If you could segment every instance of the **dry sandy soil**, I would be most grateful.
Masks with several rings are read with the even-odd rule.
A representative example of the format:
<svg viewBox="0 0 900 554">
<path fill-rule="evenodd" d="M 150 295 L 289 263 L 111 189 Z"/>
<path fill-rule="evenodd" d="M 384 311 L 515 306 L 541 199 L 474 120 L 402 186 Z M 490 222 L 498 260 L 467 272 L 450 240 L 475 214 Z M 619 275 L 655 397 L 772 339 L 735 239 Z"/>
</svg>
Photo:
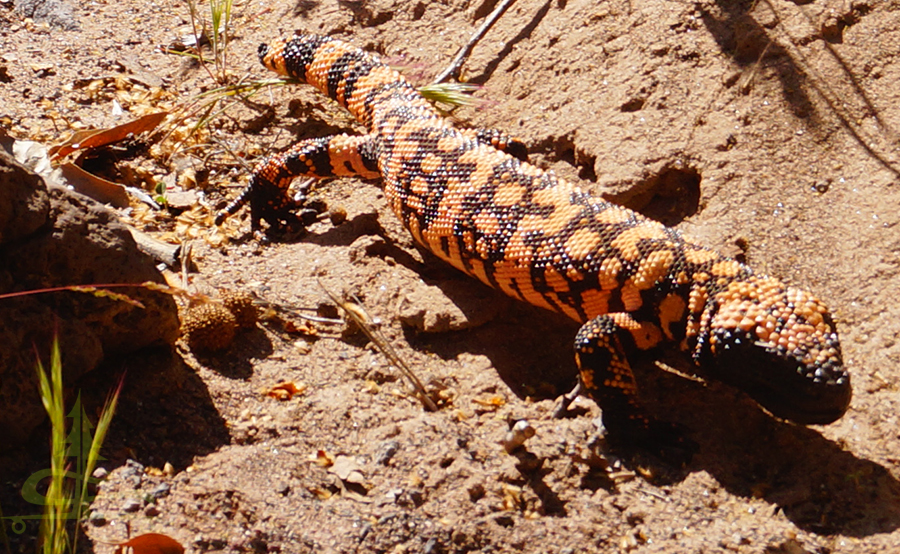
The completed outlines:
<svg viewBox="0 0 900 554">
<path fill-rule="evenodd" d="M 170 178 L 188 165 L 210 173 L 190 226 L 176 226 L 174 214 L 124 211 L 127 220 L 170 241 L 195 236 L 193 290 L 210 293 L 218 287 L 245 289 L 274 304 L 337 314 L 325 290 L 358 297 L 398 353 L 443 401 L 440 411 L 426 412 L 408 394 L 396 368 L 352 326 L 271 320 L 242 335 L 224 352 L 196 356 L 181 344 L 176 352 L 146 352 L 98 371 L 80 388 L 102 398 L 117 373 L 127 368 L 126 389 L 105 452 L 108 476 L 94 502 L 86 546 L 105 553 L 130 533 L 165 532 L 194 552 L 616 552 L 867 553 L 900 551 L 900 443 L 897 384 L 900 377 L 900 185 L 900 3 L 895 0 L 518 0 L 477 46 L 462 70 L 464 80 L 484 85 L 476 94 L 484 103 L 453 112 L 460 124 L 506 130 L 527 142 L 536 163 L 650 215 L 825 299 L 836 316 L 855 392 L 850 411 L 834 425 L 805 428 L 774 419 L 737 391 L 664 370 L 651 359 L 638 366 L 642 394 L 653 413 L 688 428 L 700 451 L 686 468 L 674 468 L 645 455 L 608 452 L 598 433 L 598 407 L 581 398 L 575 418 L 553 419 L 554 398 L 575 384 L 571 322 L 506 300 L 418 251 L 390 212 L 376 183 L 347 180 L 321 187 L 322 198 L 347 212 L 346 224 L 316 223 L 301 241 L 261 244 L 250 235 L 243 211 L 216 231 L 207 216 L 235 194 L 246 177 L 245 164 L 300 137 L 359 130 L 347 115 L 313 92 L 293 87 L 271 88 L 211 123 L 204 144 L 171 158 L 144 152 L 134 162 L 158 179 Z M 32 4 L 37 20 L 24 20 L 21 2 L 0 1 L 0 123 L 16 138 L 54 142 L 71 128 L 111 126 L 144 112 L 148 103 L 190 99 L 216 85 L 200 65 L 159 49 L 187 34 L 188 11 L 184 3 L 128 0 Z M 255 58 L 256 44 L 298 29 L 337 35 L 380 53 L 422 85 L 444 67 L 496 2 L 373 0 L 242 0 L 234 5 L 228 65 L 235 78 L 267 78 Z M 3 499 L 12 499 L 27 472 L 42 466 L 43 438 L 7 459 Z M 508 454 L 500 444 L 513 422 L 524 419 L 537 431 L 522 453 Z M 287 401 L 260 392 L 287 380 L 305 389 Z M 35 505 L 5 505 L 5 515 L 37 511 Z M 28 533 L 13 536 L 14 548 L 29 549 Z M 684 370 L 686 361 L 675 356 L 666 363 Z M 171 463 L 174 472 L 147 471 Z"/>
</svg>

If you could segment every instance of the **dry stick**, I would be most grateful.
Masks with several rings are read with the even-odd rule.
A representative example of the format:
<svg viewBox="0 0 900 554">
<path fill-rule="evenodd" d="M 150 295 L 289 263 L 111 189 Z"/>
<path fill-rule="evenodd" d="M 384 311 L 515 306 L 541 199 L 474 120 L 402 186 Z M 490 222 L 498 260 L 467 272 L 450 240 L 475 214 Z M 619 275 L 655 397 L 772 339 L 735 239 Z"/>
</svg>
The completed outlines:
<svg viewBox="0 0 900 554">
<path fill-rule="evenodd" d="M 189 270 L 191 266 L 192 258 L 192 251 L 193 245 L 192 241 L 187 241 L 184 245 L 181 260 L 181 275 L 182 287 L 184 290 L 188 290 L 189 284 Z"/>
<path fill-rule="evenodd" d="M 576 398 L 584 393 L 583 383 L 580 377 L 579 377 L 575 386 L 570 392 L 563 395 L 559 398 L 557 407 L 555 409 L 553 415 L 553 419 L 562 419 L 568 414 L 570 405 Z"/>
<path fill-rule="evenodd" d="M 201 37 L 203 33 L 203 29 L 198 35 L 196 20 L 197 13 L 196 12 L 196 7 L 193 0 L 189 0 L 188 4 L 193 36 L 195 40 L 195 46 L 199 63 L 207 72 L 214 82 L 218 82 L 216 79 L 214 74 L 208 68 L 204 62 L 202 51 Z"/>
<path fill-rule="evenodd" d="M 311 315 L 302 312 L 305 311 L 315 312 L 318 308 L 310 307 L 296 307 L 272 302 L 262 299 L 257 299 L 252 302 L 255 306 L 281 314 L 285 314 L 312 322 L 335 325 L 339 325 L 345 322 L 344 320 Z"/>
<path fill-rule="evenodd" d="M 428 395 L 423 384 L 409 367 L 399 356 L 393 348 L 369 323 L 370 319 L 360 304 L 343 301 L 326 288 L 320 281 L 319 285 L 329 297 L 336 304 L 355 322 L 370 340 L 404 375 L 410 382 L 418 397 L 428 411 L 437 411 L 438 407 Z"/>
<path fill-rule="evenodd" d="M 762 65 L 763 59 L 774 42 L 770 39 L 759 56 L 756 62 L 750 70 L 742 75 L 739 81 L 738 86 L 739 91 L 743 94 L 749 94 L 752 84 Z"/>
<path fill-rule="evenodd" d="M 484 22 L 476 31 L 469 40 L 460 50 L 449 66 L 432 81 L 436 84 L 441 83 L 447 80 L 451 77 L 458 80 L 461 67 L 468 57 L 477 42 L 481 39 L 497 20 L 515 0 L 502 0 L 489 15 Z"/>
<path fill-rule="evenodd" d="M 154 238 L 133 227 L 128 228 L 139 249 L 150 256 L 157 261 L 164 263 L 170 267 L 174 267 L 178 264 L 181 253 L 182 246 L 168 243 Z"/>
</svg>

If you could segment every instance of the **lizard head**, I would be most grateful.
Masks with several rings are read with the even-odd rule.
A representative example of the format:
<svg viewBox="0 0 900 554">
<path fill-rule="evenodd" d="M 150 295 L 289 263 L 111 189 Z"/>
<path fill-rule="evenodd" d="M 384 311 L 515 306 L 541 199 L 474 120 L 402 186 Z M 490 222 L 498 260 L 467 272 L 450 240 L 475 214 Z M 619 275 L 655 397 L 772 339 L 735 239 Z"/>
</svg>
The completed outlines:
<svg viewBox="0 0 900 554">
<path fill-rule="evenodd" d="M 843 366 L 839 341 L 833 320 L 824 304 L 807 292 L 766 277 L 749 276 L 745 279 L 728 284 L 725 289 L 713 295 L 702 316 L 700 338 L 694 355 L 703 367 L 709 368 L 710 376 L 747 392 L 756 402 L 776 416 L 803 424 L 824 424 L 833 422 L 842 416 L 848 408 L 851 396 L 850 378 Z"/>
</svg>

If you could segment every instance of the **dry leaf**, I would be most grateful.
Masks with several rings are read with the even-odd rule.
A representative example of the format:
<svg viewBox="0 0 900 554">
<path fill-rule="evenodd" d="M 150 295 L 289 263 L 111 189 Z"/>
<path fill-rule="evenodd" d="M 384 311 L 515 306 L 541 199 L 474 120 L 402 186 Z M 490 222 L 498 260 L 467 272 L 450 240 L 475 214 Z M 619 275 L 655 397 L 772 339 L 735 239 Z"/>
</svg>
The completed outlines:
<svg viewBox="0 0 900 554">
<path fill-rule="evenodd" d="M 165 196 L 166 202 L 170 209 L 180 211 L 189 210 L 198 205 L 200 196 L 194 191 L 172 190 L 167 190 Z"/>
<path fill-rule="evenodd" d="M 129 207 L 129 200 L 128 195 L 124 187 L 120 185 L 99 177 L 88 172 L 73 163 L 66 163 L 59 167 L 62 174 L 68 184 L 72 186 L 75 190 L 100 202 L 106 203 L 119 208 Z"/>
<path fill-rule="evenodd" d="M 199 180 L 198 179 L 196 170 L 190 167 L 178 174 L 177 183 L 183 190 L 190 190 L 198 187 Z"/>
<path fill-rule="evenodd" d="M 155 129 L 169 113 L 168 110 L 150 114 L 117 126 L 107 129 L 84 131 L 76 133 L 65 142 L 50 149 L 51 159 L 56 160 L 78 150 L 86 150 L 112 144 L 141 133 Z"/>
<path fill-rule="evenodd" d="M 284 320 L 284 331 L 291 334 L 300 334 L 310 336 L 317 336 L 318 332 L 312 325 L 306 322 L 298 322 L 290 320 Z"/>
<path fill-rule="evenodd" d="M 364 476 L 362 472 L 362 467 L 354 456 L 338 455 L 334 460 L 333 465 L 327 470 L 331 473 L 335 475 L 344 482 L 356 484 L 363 484 L 364 480 Z"/>
<path fill-rule="evenodd" d="M 505 405 L 506 401 L 504 397 L 497 395 L 483 399 L 475 398 L 472 401 L 472 402 L 488 408 L 496 409 Z"/>
<path fill-rule="evenodd" d="M 183 554 L 185 550 L 183 546 L 177 541 L 166 535 L 154 533 L 149 533 L 134 537 L 127 541 L 118 545 L 114 554 Z"/>
<path fill-rule="evenodd" d="M 318 450 L 315 455 L 310 456 L 310 460 L 322 467 L 331 467 L 334 463 L 334 458 L 325 451 L 323 450 Z"/>
<path fill-rule="evenodd" d="M 303 394 L 307 388 L 306 385 L 297 386 L 294 382 L 286 381 L 277 384 L 268 389 L 265 393 L 268 396 L 283 401 L 291 400 L 295 394 Z"/>
<path fill-rule="evenodd" d="M 308 490 L 313 494 L 320 500 L 327 500 L 334 496 L 334 492 L 329 490 L 316 487 L 308 488 Z"/>
<path fill-rule="evenodd" d="M 47 179 L 53 170 L 47 149 L 43 144 L 33 141 L 15 140 L 12 145 L 12 152 L 16 160 Z"/>
</svg>

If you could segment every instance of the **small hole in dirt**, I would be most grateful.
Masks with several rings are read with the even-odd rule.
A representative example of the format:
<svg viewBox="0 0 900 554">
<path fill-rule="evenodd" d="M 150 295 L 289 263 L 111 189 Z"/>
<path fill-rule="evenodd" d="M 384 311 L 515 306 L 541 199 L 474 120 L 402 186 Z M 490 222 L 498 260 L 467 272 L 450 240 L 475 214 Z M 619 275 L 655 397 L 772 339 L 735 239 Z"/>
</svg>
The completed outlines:
<svg viewBox="0 0 900 554">
<path fill-rule="evenodd" d="M 551 136 L 533 145 L 530 149 L 531 154 L 543 153 L 549 162 L 562 161 L 577 169 L 579 178 L 586 181 L 597 182 L 597 175 L 595 170 L 596 156 L 589 153 L 577 147 L 572 132 L 562 136 L 556 137 Z"/>
<path fill-rule="evenodd" d="M 495 0 L 485 0 L 482 4 L 477 7 L 473 16 L 474 20 L 478 21 L 477 20 L 487 16 L 491 13 L 498 2 Z"/>
<path fill-rule="evenodd" d="M 701 191 L 700 187 L 701 175 L 694 167 L 668 167 L 654 178 L 647 194 L 651 198 L 637 211 L 646 216 L 669 226 L 674 226 L 698 211 Z"/>
<path fill-rule="evenodd" d="M 620 111 L 625 112 L 634 112 L 638 111 L 642 109 L 645 103 L 645 98 L 636 97 L 629 100 L 620 106 Z"/>
<path fill-rule="evenodd" d="M 579 168 L 578 174 L 581 179 L 593 182 L 597 182 L 597 175 L 595 169 L 596 156 L 583 155 L 578 161 L 577 165 Z"/>
<path fill-rule="evenodd" d="M 420 20 L 423 16 L 427 8 L 427 4 L 424 2 L 418 2 L 413 11 L 413 20 L 416 21 Z"/>
</svg>

